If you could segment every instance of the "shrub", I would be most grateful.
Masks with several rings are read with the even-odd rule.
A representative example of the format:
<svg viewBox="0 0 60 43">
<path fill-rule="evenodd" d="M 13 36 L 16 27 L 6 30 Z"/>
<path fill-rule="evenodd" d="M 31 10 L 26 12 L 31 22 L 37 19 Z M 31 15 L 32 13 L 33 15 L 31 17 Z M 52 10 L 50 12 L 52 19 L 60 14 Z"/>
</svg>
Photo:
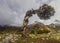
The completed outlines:
<svg viewBox="0 0 60 43">
<path fill-rule="evenodd" d="M 37 34 L 48 33 L 51 31 L 45 30 L 37 30 Z"/>
</svg>

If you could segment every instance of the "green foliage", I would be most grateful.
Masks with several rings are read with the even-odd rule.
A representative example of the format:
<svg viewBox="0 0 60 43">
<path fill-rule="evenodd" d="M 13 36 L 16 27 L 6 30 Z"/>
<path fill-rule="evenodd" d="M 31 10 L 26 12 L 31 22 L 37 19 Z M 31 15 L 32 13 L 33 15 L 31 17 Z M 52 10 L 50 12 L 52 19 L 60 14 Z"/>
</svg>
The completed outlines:
<svg viewBox="0 0 60 43">
<path fill-rule="evenodd" d="M 35 31 L 33 29 L 28 33 L 32 34 L 35 34 Z"/>
<path fill-rule="evenodd" d="M 44 33 L 48 33 L 51 32 L 47 30 L 35 29 L 36 30 L 33 29 L 28 33 L 33 34 L 40 34 Z"/>
<path fill-rule="evenodd" d="M 51 31 L 45 30 L 37 30 L 37 34 L 48 33 Z"/>
<path fill-rule="evenodd" d="M 45 20 L 50 19 L 51 16 L 54 16 L 55 10 L 53 7 L 47 4 L 45 4 L 41 6 L 40 7 L 38 11 L 38 14 L 37 14 L 39 18 Z"/>
</svg>

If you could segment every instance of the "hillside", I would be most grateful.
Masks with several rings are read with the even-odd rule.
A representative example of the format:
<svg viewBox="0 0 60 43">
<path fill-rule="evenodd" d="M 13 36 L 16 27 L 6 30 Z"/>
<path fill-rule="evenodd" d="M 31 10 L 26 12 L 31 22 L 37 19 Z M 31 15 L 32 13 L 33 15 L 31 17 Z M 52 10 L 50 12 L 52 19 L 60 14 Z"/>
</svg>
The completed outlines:
<svg viewBox="0 0 60 43">
<path fill-rule="evenodd" d="M 21 35 L 23 34 L 21 34 L 23 30 L 23 26 L 18 27 L 14 26 L 6 26 L 8 25 L 4 26 L 0 26 L 0 42 L 2 43 L 6 42 L 7 43 L 38 43 L 36 42 L 41 43 L 53 43 L 51 42 L 56 43 L 60 43 L 60 29 L 56 28 L 59 27 L 54 24 L 53 26 L 53 24 L 47 25 L 42 24 L 44 23 L 39 22 L 35 22 L 35 23 L 28 25 L 28 27 L 27 31 L 30 37 L 31 38 L 24 39 Z M 50 31 L 46 29 L 50 29 L 52 32 L 53 33 L 49 33 Z M 24 42 L 24 40 L 25 40 L 25 41 Z"/>
</svg>

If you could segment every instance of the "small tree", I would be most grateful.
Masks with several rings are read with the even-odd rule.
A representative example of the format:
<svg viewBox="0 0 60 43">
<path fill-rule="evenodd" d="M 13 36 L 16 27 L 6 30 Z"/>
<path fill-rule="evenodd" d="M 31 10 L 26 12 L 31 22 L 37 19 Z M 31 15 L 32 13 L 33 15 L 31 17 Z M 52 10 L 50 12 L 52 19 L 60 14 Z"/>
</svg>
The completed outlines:
<svg viewBox="0 0 60 43">
<path fill-rule="evenodd" d="M 46 4 L 43 5 L 39 7 L 41 8 L 34 10 L 35 9 L 29 10 L 27 11 L 25 17 L 24 16 L 23 27 L 23 32 L 24 36 L 28 36 L 26 34 L 27 27 L 29 20 L 27 20 L 31 17 L 32 17 L 33 14 L 37 14 L 37 16 L 41 19 L 45 20 L 50 19 L 50 17 L 54 15 L 55 11 L 54 8 Z M 48 27 L 47 30 L 50 30 Z"/>
</svg>

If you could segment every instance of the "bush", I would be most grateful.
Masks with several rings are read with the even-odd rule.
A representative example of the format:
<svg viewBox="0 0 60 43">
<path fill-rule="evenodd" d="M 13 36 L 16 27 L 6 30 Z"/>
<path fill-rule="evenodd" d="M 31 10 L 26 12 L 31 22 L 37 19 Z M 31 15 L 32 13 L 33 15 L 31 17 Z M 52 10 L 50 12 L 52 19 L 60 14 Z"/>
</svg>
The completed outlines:
<svg viewBox="0 0 60 43">
<path fill-rule="evenodd" d="M 32 30 L 28 33 L 31 34 L 35 34 L 35 32 L 36 31 Z"/>
<path fill-rule="evenodd" d="M 37 34 L 48 33 L 51 31 L 45 30 L 37 30 Z"/>
<path fill-rule="evenodd" d="M 34 31 L 34 29 L 30 31 L 29 34 L 40 34 L 45 33 L 49 33 L 51 31 L 45 30 L 35 29 Z"/>
</svg>

